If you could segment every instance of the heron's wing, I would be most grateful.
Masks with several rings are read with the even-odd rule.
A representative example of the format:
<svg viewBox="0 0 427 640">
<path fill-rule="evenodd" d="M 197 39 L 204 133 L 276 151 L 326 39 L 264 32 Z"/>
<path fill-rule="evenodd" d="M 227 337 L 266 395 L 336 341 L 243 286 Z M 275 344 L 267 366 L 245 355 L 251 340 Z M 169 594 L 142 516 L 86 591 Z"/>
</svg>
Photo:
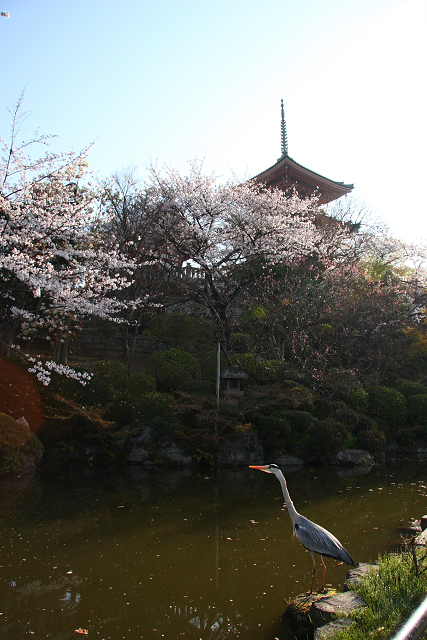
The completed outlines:
<svg viewBox="0 0 427 640">
<path fill-rule="evenodd" d="M 336 537 L 327 530 L 304 517 L 301 515 L 295 524 L 295 531 L 298 538 L 301 543 L 308 550 L 324 556 L 333 558 L 351 565 L 355 566 L 354 561 Z"/>
</svg>

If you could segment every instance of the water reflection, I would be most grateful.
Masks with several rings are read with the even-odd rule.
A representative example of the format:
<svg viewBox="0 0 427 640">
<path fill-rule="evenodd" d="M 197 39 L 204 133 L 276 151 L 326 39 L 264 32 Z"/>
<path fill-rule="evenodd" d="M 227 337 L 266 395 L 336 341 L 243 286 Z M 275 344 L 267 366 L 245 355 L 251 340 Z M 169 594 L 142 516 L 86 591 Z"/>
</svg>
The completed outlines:
<svg viewBox="0 0 427 640">
<path fill-rule="evenodd" d="M 266 640 L 289 637 L 281 625 L 281 616 L 287 601 L 309 585 L 312 566 L 310 557 L 292 536 L 291 522 L 284 508 L 280 485 L 274 477 L 247 469 L 221 470 L 214 474 L 189 470 L 166 470 L 131 467 L 121 474 L 74 474 L 58 482 L 41 477 L 13 492 L 5 482 L 0 493 L 0 517 L 2 523 L 0 639 L 43 638 L 77 638 L 76 631 L 89 637 L 111 639 L 184 638 L 210 640 L 227 637 Z M 398 545 L 402 519 L 418 518 L 426 512 L 426 464 L 422 461 L 408 461 L 373 469 L 366 475 L 345 475 L 336 470 L 304 469 L 286 475 L 294 504 L 302 514 L 333 531 L 357 561 L 368 561 Z M 336 587 L 344 581 L 348 567 L 328 560 L 328 580 Z"/>
</svg>

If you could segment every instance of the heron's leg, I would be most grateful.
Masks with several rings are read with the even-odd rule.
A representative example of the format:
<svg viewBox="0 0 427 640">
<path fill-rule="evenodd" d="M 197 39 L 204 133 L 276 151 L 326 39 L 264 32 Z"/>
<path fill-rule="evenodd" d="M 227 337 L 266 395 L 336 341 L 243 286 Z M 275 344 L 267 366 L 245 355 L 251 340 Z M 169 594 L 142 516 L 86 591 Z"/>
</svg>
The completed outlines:
<svg viewBox="0 0 427 640">
<path fill-rule="evenodd" d="M 323 556 L 320 556 L 323 567 L 323 578 L 322 591 L 326 591 L 326 582 L 325 584 L 326 576 L 326 566 L 323 559 Z"/>
<path fill-rule="evenodd" d="M 313 574 L 311 588 L 309 593 L 312 594 L 313 592 L 314 585 L 315 579 L 317 573 L 317 569 L 315 561 L 314 554 L 310 551 L 311 556 L 313 561 Z M 323 558 L 322 561 L 323 563 Z"/>
</svg>

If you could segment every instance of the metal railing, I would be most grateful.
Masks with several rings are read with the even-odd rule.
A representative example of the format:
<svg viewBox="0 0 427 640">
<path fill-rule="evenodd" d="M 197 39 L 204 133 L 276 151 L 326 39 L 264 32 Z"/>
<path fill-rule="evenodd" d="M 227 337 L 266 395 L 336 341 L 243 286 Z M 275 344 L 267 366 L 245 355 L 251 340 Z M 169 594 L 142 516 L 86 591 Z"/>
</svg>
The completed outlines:
<svg viewBox="0 0 427 640">
<path fill-rule="evenodd" d="M 418 640 L 427 628 L 427 594 L 422 600 L 417 607 L 389 638 L 389 640 Z"/>
</svg>

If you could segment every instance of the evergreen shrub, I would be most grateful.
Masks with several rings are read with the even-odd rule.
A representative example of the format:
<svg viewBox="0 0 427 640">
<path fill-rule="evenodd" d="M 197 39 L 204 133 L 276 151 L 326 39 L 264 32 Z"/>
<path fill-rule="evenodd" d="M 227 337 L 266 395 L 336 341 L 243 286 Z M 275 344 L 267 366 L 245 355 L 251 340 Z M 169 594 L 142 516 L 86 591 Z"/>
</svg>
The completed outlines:
<svg viewBox="0 0 427 640">
<path fill-rule="evenodd" d="M 284 402 L 289 409 L 297 409 L 311 413 L 314 409 L 313 392 L 309 389 L 300 384 L 290 380 L 283 381 L 283 386 L 286 391 L 286 396 Z"/>
<path fill-rule="evenodd" d="M 407 404 L 405 396 L 397 390 L 388 387 L 378 386 L 371 390 L 369 401 L 369 408 L 371 415 L 378 418 L 382 421 L 393 431 L 403 427 L 405 424 L 407 416 Z"/>
<path fill-rule="evenodd" d="M 283 361 L 281 360 L 265 359 L 248 352 L 239 357 L 239 363 L 236 358 L 235 364 L 239 364 L 242 370 L 253 376 L 258 380 L 273 381 L 280 377 L 281 371 L 283 368 Z"/>
<path fill-rule="evenodd" d="M 349 433 L 345 424 L 332 418 L 328 418 L 323 420 L 315 421 L 311 425 L 306 442 L 307 454 L 313 461 L 321 461 L 330 459 L 339 451 L 343 448 L 344 444 L 349 438 Z"/>
<path fill-rule="evenodd" d="M 265 451 L 267 455 L 275 455 L 279 453 L 283 453 L 290 450 L 292 442 L 292 431 L 289 422 L 283 417 L 275 415 L 271 415 L 267 416 L 263 416 L 258 419 L 258 433 L 262 440 Z"/>
<path fill-rule="evenodd" d="M 129 395 L 131 399 L 136 399 L 140 398 L 144 394 L 156 391 L 156 385 L 155 380 L 153 376 L 143 372 L 139 372 L 130 375 L 126 386 L 126 390 Z"/>
<path fill-rule="evenodd" d="M 194 379 L 180 385 L 180 389 L 189 393 L 201 396 L 210 396 L 215 397 L 216 391 L 216 382 L 211 381 L 207 380 L 202 380 Z"/>
<path fill-rule="evenodd" d="M 294 410 L 290 409 L 286 409 L 282 411 L 281 410 L 280 415 L 288 421 L 291 427 L 293 433 L 298 434 L 302 434 L 307 433 L 314 421 L 314 418 L 312 414 L 306 411 Z"/>
<path fill-rule="evenodd" d="M 95 400 L 101 404 L 106 404 L 125 390 L 128 379 L 128 369 L 124 364 L 116 360 L 107 360 L 103 361 L 99 361 L 94 364 L 94 375 L 88 386 L 95 391 Z"/>
<path fill-rule="evenodd" d="M 160 387 L 166 391 L 178 389 L 183 384 L 185 384 L 194 379 L 200 377 L 201 373 L 200 365 L 196 357 L 192 354 L 180 349 L 173 348 L 165 350 L 157 351 L 152 353 L 149 358 L 149 371 L 155 378 Z"/>
<path fill-rule="evenodd" d="M 135 405 L 133 416 L 133 418 L 142 424 L 148 424 L 152 426 L 153 420 L 160 417 L 170 420 L 173 414 L 172 407 L 173 400 L 171 395 L 165 393 L 151 392 L 141 397 L 139 401 Z"/>
<path fill-rule="evenodd" d="M 319 419 L 323 419 L 331 416 L 333 406 L 331 400 L 329 396 L 322 395 L 318 395 L 313 398 L 313 402 L 314 408 L 312 413 L 314 417 Z"/>
<path fill-rule="evenodd" d="M 427 394 L 423 393 L 410 396 L 408 402 L 408 416 L 411 424 L 415 426 L 427 426 Z"/>
<path fill-rule="evenodd" d="M 376 462 L 381 462 L 384 460 L 386 445 L 386 438 L 384 432 L 376 428 L 373 429 L 360 431 L 358 434 L 358 444 L 360 448 L 369 452 Z"/>
<path fill-rule="evenodd" d="M 404 395 L 407 400 L 411 397 L 415 395 L 423 395 L 421 394 L 427 395 L 427 387 L 422 384 L 416 382 L 410 381 L 404 381 L 399 383 L 395 388 L 403 395 Z"/>
<path fill-rule="evenodd" d="M 126 425 L 130 423 L 133 417 L 134 412 L 134 408 L 132 404 L 122 397 L 119 397 L 112 402 L 107 404 L 105 408 L 104 416 L 107 421 L 115 422 L 118 426 L 122 426 Z"/>
<path fill-rule="evenodd" d="M 369 394 L 363 388 L 359 386 L 350 390 L 348 394 L 347 403 L 349 407 L 358 412 L 363 412 L 367 409 L 369 402 Z"/>
</svg>

